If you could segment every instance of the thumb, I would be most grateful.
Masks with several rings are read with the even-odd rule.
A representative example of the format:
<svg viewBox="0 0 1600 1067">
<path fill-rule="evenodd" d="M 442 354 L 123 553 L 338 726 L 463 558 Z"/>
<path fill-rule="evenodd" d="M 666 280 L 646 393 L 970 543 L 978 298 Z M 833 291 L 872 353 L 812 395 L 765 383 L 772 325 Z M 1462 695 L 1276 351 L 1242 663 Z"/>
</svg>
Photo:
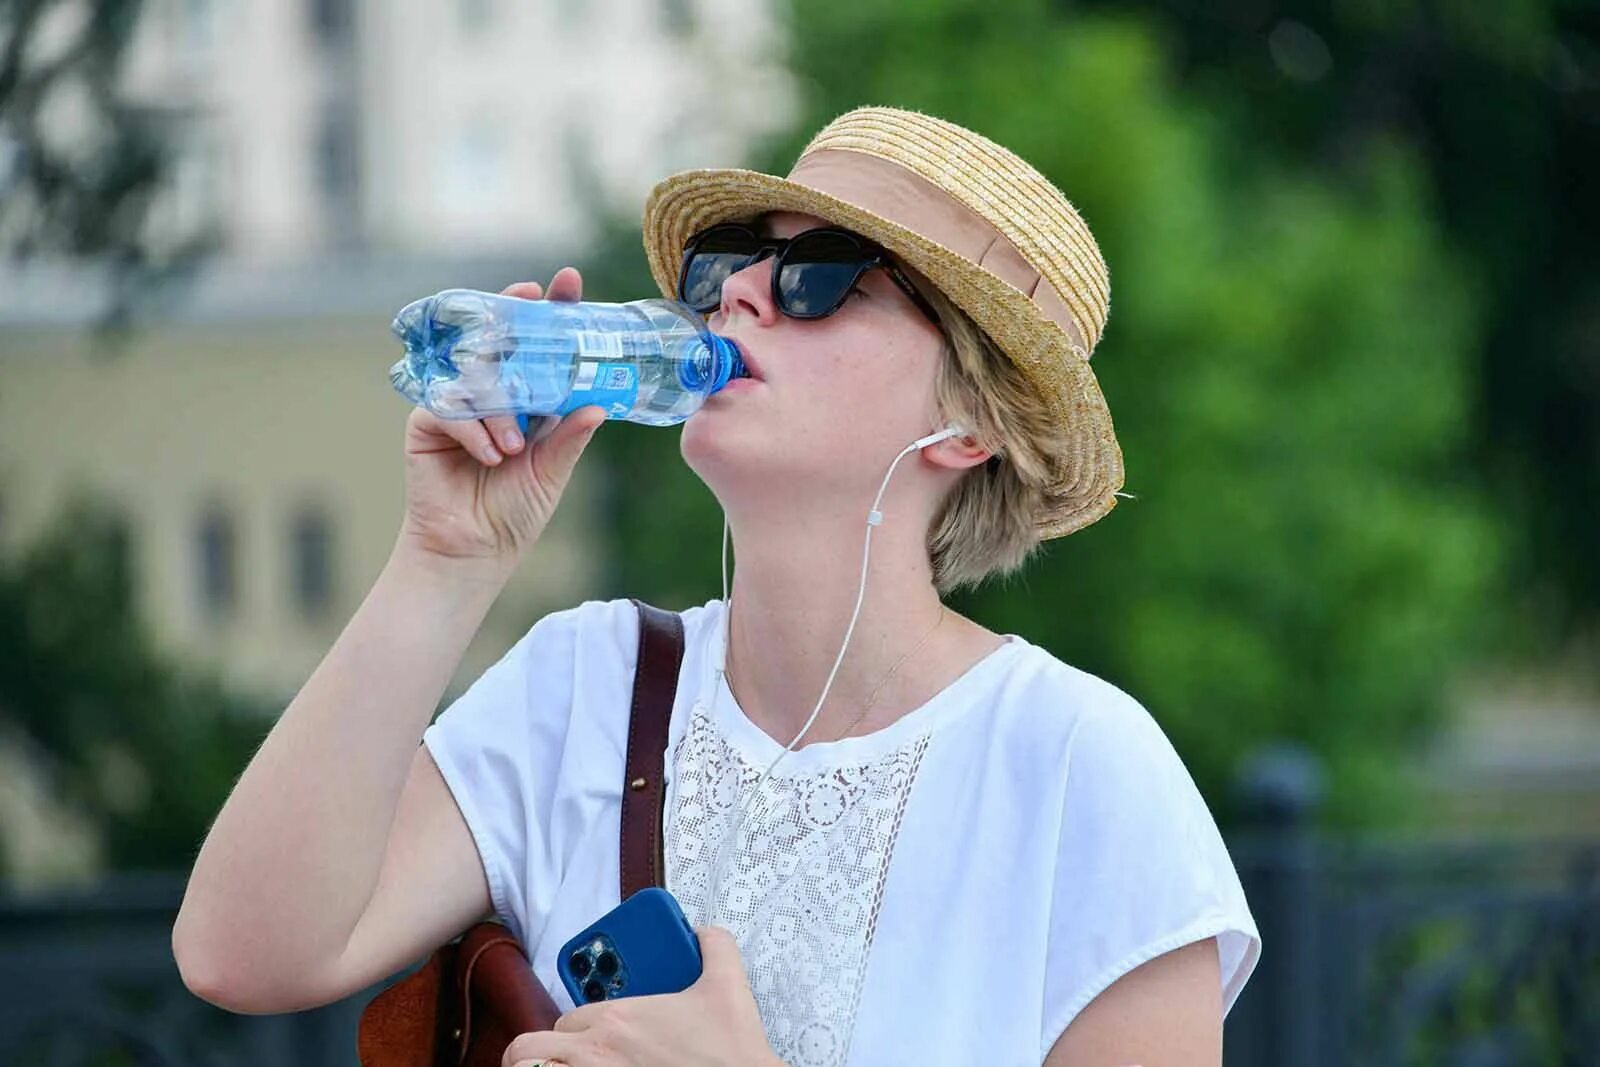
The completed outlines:
<svg viewBox="0 0 1600 1067">
<path fill-rule="evenodd" d="M 730 931 L 720 926 L 706 925 L 695 928 L 702 955 L 702 980 L 716 976 L 728 977 L 736 976 L 740 982 L 748 983 L 741 953 L 736 939 Z"/>
<path fill-rule="evenodd" d="M 570 473 L 599 425 L 605 421 L 604 409 L 594 404 L 579 409 L 562 418 L 553 430 L 533 448 L 527 449 L 531 463 L 535 455 L 541 456 L 540 465 L 563 476 Z"/>
</svg>

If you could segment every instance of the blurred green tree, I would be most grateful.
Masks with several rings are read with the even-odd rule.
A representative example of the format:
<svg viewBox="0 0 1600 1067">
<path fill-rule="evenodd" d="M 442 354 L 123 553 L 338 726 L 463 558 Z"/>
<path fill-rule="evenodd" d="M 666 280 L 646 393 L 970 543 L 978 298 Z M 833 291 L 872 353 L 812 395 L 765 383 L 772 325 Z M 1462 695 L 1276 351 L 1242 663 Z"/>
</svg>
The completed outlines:
<svg viewBox="0 0 1600 1067">
<path fill-rule="evenodd" d="M 210 821 L 266 728 L 265 709 L 223 689 L 217 680 L 172 665 L 153 648 L 136 615 L 125 527 L 113 512 L 86 500 L 64 510 L 48 533 L 15 559 L 0 560 L 0 716 L 41 754 L 56 797 L 88 816 L 100 835 L 107 863 L 116 868 L 188 867 Z M 148 296 L 189 276 L 216 240 L 213 232 L 177 233 L 157 225 L 154 209 L 170 177 L 181 115 L 128 98 L 121 81 L 131 39 L 146 6 L 141 0 L 13 0 L 0 6 L 0 253 L 15 260 L 64 258 L 105 272 L 109 294 L 97 324 L 107 334 L 126 326 Z"/>
<path fill-rule="evenodd" d="M 127 326 L 141 303 L 160 289 L 188 278 L 218 238 L 209 228 L 181 233 L 155 223 L 153 207 L 171 178 L 173 155 L 183 116 L 174 109 L 135 101 L 123 90 L 122 76 L 129 45 L 145 6 L 142 0 L 89 0 L 83 4 L 53 0 L 9 0 L 0 6 L 0 253 L 19 260 L 37 256 L 74 260 L 105 272 L 110 292 L 99 324 L 105 333 Z"/>
<path fill-rule="evenodd" d="M 0 715 L 47 757 L 43 768 L 57 798 L 86 815 L 99 830 L 107 863 L 115 869 L 188 869 L 218 809 L 271 722 L 270 708 L 224 690 L 215 679 L 173 666 L 153 645 L 135 607 L 127 526 L 105 505 L 81 499 L 64 509 L 51 528 L 15 557 L 0 563 Z"/>
<path fill-rule="evenodd" d="M 1172 43 L 1174 74 L 1183 94 L 1224 117 L 1231 132 L 1227 151 L 1244 156 L 1270 154 L 1295 166 L 1335 174 L 1357 171 L 1374 141 L 1404 139 L 1428 186 L 1430 209 L 1451 243 L 1471 263 L 1478 328 L 1471 343 L 1478 372 L 1467 399 L 1474 419 L 1468 443 L 1475 463 L 1488 474 L 1497 509 L 1512 517 L 1501 613 L 1519 615 L 1504 635 L 1511 653 L 1545 660 L 1553 644 L 1594 636 L 1600 617 L 1600 396 L 1600 278 L 1593 251 L 1600 242 L 1600 6 L 1530 0 L 1489 4 L 1295 0 L 1263 4 L 1198 4 L 1185 0 L 1087 0 L 1076 7 L 1141 13 Z"/>
<path fill-rule="evenodd" d="M 1170 54 L 1144 20 L 1070 16 L 1040 1 L 1009 4 L 1003 18 L 978 0 L 940 0 L 908 7 L 885 0 L 855 0 L 811 6 L 793 19 L 795 67 L 810 87 L 806 119 L 769 162 L 782 173 L 810 133 L 836 114 L 866 101 L 920 109 L 970 126 L 1011 147 L 1059 184 L 1091 222 L 1113 269 L 1114 315 L 1095 359 L 1127 455 L 1129 500 L 1092 528 L 1052 544 L 1016 583 L 990 584 L 955 601 L 992 627 L 1021 633 L 1072 663 L 1108 678 L 1145 702 L 1173 738 L 1202 787 L 1223 814 L 1237 760 L 1264 740 L 1301 740 L 1330 763 L 1332 815 L 1347 822 L 1392 817 L 1403 786 L 1395 764 L 1436 716 L 1447 680 L 1487 635 L 1481 624 L 1503 541 L 1465 457 L 1475 344 L 1481 327 L 1472 280 L 1437 231 L 1415 159 L 1398 144 L 1374 143 L 1342 181 L 1259 154 L 1225 152 L 1229 132 L 1214 112 L 1174 91 Z M 717 588 L 717 509 L 668 449 L 639 446 L 617 508 L 622 520 L 621 585 L 676 604 Z"/>
</svg>

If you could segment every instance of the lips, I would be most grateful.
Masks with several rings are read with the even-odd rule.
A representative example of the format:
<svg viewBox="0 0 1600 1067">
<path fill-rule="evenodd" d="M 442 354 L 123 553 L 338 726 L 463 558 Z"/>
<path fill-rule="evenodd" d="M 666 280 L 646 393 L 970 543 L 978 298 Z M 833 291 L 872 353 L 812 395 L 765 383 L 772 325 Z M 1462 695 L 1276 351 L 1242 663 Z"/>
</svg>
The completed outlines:
<svg viewBox="0 0 1600 1067">
<path fill-rule="evenodd" d="M 734 346 L 738 352 L 749 377 L 759 380 L 764 380 L 764 375 L 761 368 L 752 357 L 746 345 L 738 339 L 724 335 Z"/>
</svg>

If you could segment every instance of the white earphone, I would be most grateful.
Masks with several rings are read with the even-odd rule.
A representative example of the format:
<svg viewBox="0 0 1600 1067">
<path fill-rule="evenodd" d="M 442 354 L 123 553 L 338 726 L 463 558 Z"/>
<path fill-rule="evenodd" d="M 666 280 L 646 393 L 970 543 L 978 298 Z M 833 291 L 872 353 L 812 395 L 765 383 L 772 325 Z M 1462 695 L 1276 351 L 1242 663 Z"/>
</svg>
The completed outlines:
<svg viewBox="0 0 1600 1067">
<path fill-rule="evenodd" d="M 936 433 L 920 438 L 913 443 L 913 448 L 919 449 L 951 437 L 964 435 L 967 431 L 958 424 L 952 423 Z"/>
<path fill-rule="evenodd" d="M 814 724 L 832 686 L 849 644 L 861 610 L 865 592 L 873 530 L 885 520 L 879 508 L 889 481 L 900 461 L 908 454 L 948 438 L 967 434 L 966 428 L 952 422 L 943 429 L 916 440 L 904 448 L 889 466 L 866 518 L 866 529 L 861 572 L 855 605 L 839 651 L 820 695 L 809 718 L 794 739 L 775 757 L 748 792 L 742 791 L 731 828 L 720 836 L 713 859 L 706 905 L 713 920 L 718 916 L 721 901 L 719 892 L 728 841 L 735 839 L 743 823 L 750 798 L 757 795 L 780 761 L 789 754 Z M 722 551 L 723 589 L 723 613 L 721 639 L 712 667 L 719 683 L 726 670 L 731 604 L 728 591 L 727 556 L 729 528 L 725 514 Z M 721 690 L 713 689 L 713 701 Z"/>
<path fill-rule="evenodd" d="M 905 455 L 951 437 L 964 435 L 967 431 L 960 424 L 950 423 L 943 429 L 914 441 L 897 456 L 885 477 L 873 506 L 868 513 L 867 520 L 869 527 L 880 525 L 884 519 L 876 504 L 880 501 L 895 466 Z M 870 536 L 868 543 L 870 549 Z"/>
</svg>

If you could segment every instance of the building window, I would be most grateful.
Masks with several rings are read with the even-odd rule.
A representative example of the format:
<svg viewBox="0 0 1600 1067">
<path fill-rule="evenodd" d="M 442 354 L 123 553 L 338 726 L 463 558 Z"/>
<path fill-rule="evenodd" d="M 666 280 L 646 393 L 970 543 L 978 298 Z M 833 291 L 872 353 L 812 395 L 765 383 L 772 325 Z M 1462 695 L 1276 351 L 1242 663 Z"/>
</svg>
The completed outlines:
<svg viewBox="0 0 1600 1067">
<path fill-rule="evenodd" d="M 468 35 L 479 35 L 494 18 L 494 7 L 493 0 L 457 0 L 456 6 L 457 24 L 462 33 Z"/>
<path fill-rule="evenodd" d="M 324 109 L 316 136 L 315 155 L 317 190 L 324 219 L 323 238 L 331 248 L 349 248 L 357 246 L 361 239 L 360 198 L 360 180 L 358 128 L 354 114 L 347 106 L 336 104 Z"/>
<path fill-rule="evenodd" d="M 308 15 L 311 30 L 314 37 L 323 46 L 331 48 L 344 48 L 352 43 L 354 35 L 354 14 L 351 0 L 310 0 Z"/>
<path fill-rule="evenodd" d="M 317 174 L 320 190 L 329 201 L 342 205 L 354 200 L 358 179 L 357 166 L 356 125 L 349 111 L 341 107 L 331 107 L 323 113 L 316 146 Z"/>
<path fill-rule="evenodd" d="M 219 503 L 212 503 L 203 511 L 198 522 L 196 551 L 200 605 L 203 615 L 209 620 L 219 620 L 232 614 L 236 610 L 238 595 L 237 524 L 232 514 Z"/>
<path fill-rule="evenodd" d="M 688 0 L 662 0 L 659 9 L 661 16 L 663 29 L 671 36 L 682 38 L 692 35 L 695 27 L 695 18 L 692 3 Z"/>
<path fill-rule="evenodd" d="M 296 610 L 305 618 L 314 619 L 325 616 L 333 604 L 334 593 L 332 521 L 320 507 L 306 507 L 299 511 L 291 520 L 290 539 L 292 593 Z"/>
</svg>

